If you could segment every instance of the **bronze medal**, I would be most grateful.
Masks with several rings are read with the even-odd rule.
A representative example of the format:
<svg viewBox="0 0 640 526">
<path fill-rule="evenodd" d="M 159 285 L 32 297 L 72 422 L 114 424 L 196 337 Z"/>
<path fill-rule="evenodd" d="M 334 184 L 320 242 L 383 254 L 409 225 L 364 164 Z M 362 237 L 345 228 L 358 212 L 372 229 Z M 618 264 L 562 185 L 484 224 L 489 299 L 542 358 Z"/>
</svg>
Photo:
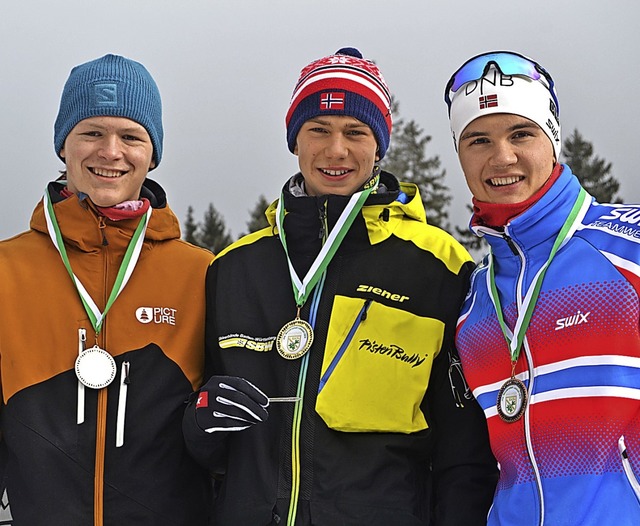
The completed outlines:
<svg viewBox="0 0 640 526">
<path fill-rule="evenodd" d="M 501 419 L 508 423 L 513 423 L 521 418 L 526 408 L 528 396 L 525 384 L 517 378 L 512 377 L 503 384 L 499 391 L 497 399 L 497 411 Z"/>
<path fill-rule="evenodd" d="M 307 322 L 297 317 L 283 326 L 280 330 L 276 339 L 276 346 L 279 353 L 283 358 L 291 360 L 299 358 L 308 352 L 312 344 L 314 336 L 312 326 Z"/>
<path fill-rule="evenodd" d="M 78 380 L 85 386 L 94 389 L 101 389 L 108 386 L 116 378 L 117 369 L 115 361 L 111 355 L 96 345 L 80 353 L 75 362 L 75 370 Z"/>
</svg>

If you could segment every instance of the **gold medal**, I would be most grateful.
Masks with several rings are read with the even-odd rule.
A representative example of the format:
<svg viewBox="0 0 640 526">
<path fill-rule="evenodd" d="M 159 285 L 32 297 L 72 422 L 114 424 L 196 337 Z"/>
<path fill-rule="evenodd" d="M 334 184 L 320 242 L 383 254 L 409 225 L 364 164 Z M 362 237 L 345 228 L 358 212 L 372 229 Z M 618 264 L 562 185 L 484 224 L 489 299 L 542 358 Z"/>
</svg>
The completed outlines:
<svg viewBox="0 0 640 526">
<path fill-rule="evenodd" d="M 499 391 L 497 399 L 497 411 L 501 419 L 508 423 L 512 423 L 520 419 L 525 412 L 528 396 L 525 384 L 517 378 L 512 377 L 503 384 Z"/>
<path fill-rule="evenodd" d="M 116 377 L 117 369 L 115 361 L 110 354 L 96 345 L 82 352 L 77 358 L 75 362 L 75 370 L 78 380 L 85 386 L 94 389 L 101 389 L 108 386 Z"/>
<path fill-rule="evenodd" d="M 299 358 L 308 352 L 312 344 L 314 336 L 312 327 L 308 322 L 297 317 L 295 319 L 285 324 L 278 333 L 276 340 L 276 346 L 279 353 L 283 358 L 291 360 Z"/>
<path fill-rule="evenodd" d="M 330 232 L 323 228 L 322 245 L 320 250 L 303 279 L 299 277 L 291 261 L 285 233 L 283 226 L 286 213 L 284 207 L 284 193 L 282 193 L 276 208 L 276 224 L 279 237 L 286 255 L 295 301 L 298 311 L 295 319 L 285 324 L 279 332 L 276 339 L 276 346 L 279 353 L 283 358 L 291 360 L 299 358 L 307 353 L 313 342 L 313 327 L 306 321 L 300 319 L 300 310 L 312 292 L 316 295 L 320 294 L 319 289 L 315 288 L 317 284 L 322 282 L 329 264 L 367 198 L 378 186 L 380 178 L 379 167 L 375 166 L 371 177 L 362 190 L 353 194 L 340 215 L 334 227 Z"/>
</svg>

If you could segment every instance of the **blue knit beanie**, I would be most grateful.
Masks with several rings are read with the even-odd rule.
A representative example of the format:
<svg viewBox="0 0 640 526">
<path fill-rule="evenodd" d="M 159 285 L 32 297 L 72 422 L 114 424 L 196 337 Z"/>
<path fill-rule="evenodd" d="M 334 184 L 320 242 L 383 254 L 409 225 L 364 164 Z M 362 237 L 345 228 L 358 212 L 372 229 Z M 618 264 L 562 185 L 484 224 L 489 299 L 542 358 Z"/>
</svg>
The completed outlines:
<svg viewBox="0 0 640 526">
<path fill-rule="evenodd" d="M 314 61 L 304 68 L 294 89 L 286 119 L 288 149 L 293 153 L 295 148 L 297 136 L 304 122 L 320 115 L 344 115 L 353 117 L 368 125 L 372 130 L 377 140 L 379 159 L 383 158 L 389 145 L 392 126 L 390 105 L 391 99 L 389 90 L 381 73 L 375 63 L 364 58 L 358 49 L 347 47 L 339 49 L 335 54 Z"/>
<path fill-rule="evenodd" d="M 159 165 L 162 156 L 163 138 L 162 114 L 160 93 L 154 80 L 142 64 L 118 55 L 109 54 L 97 59 L 77 66 L 73 68 L 64 87 L 54 128 L 54 141 L 55 153 L 64 161 L 60 153 L 69 132 L 81 121 L 89 117 L 102 116 L 124 117 L 132 120 L 143 126 L 150 136 L 154 151 L 155 168 Z"/>
</svg>

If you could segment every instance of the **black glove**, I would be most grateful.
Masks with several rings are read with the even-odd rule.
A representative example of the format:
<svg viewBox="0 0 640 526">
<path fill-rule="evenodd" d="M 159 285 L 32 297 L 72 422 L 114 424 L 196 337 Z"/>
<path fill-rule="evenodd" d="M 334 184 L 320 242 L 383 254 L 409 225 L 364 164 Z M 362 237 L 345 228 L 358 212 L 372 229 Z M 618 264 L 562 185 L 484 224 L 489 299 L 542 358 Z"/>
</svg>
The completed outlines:
<svg viewBox="0 0 640 526">
<path fill-rule="evenodd" d="M 206 384 L 200 389 L 198 399 L 196 403 L 196 420 L 200 428 L 209 433 L 217 431 L 241 431 L 257 423 L 266 421 L 268 417 L 267 408 L 269 404 L 268 397 L 259 389 L 243 378 L 228 376 L 212 376 Z"/>
</svg>

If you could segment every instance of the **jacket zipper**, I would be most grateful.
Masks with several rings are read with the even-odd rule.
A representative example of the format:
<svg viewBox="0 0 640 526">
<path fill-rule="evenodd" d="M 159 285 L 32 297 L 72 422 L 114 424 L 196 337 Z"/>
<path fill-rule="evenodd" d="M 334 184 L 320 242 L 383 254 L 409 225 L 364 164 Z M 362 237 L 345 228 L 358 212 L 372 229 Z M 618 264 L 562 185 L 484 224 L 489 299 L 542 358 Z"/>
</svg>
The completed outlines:
<svg viewBox="0 0 640 526">
<path fill-rule="evenodd" d="M 292 448 L 291 459 L 291 491 L 286 526 L 295 526 L 301 483 L 300 469 L 301 459 L 300 451 L 301 447 L 300 434 L 305 389 L 310 352 L 301 357 L 296 396 L 300 398 L 295 404 L 293 414 L 291 444 Z M 312 327 L 315 328 L 317 313 L 326 275 L 326 270 L 316 285 L 312 295 L 309 321 Z M 323 243 L 327 240 L 328 232 L 326 205 L 326 199 L 319 208 L 319 219 L 320 223 L 319 236 Z"/>
<path fill-rule="evenodd" d="M 370 306 L 372 301 L 371 299 L 367 299 L 364 303 L 352 325 L 347 335 L 323 376 L 321 377 L 318 392 L 319 394 L 326 384 L 348 347 L 361 323 L 365 321 L 367 316 L 367 312 Z"/>
<path fill-rule="evenodd" d="M 97 399 L 95 464 L 94 495 L 94 526 L 103 526 L 104 516 L 104 478 L 106 443 L 107 406 L 108 396 L 107 387 L 99 390 Z M 103 303 L 107 302 L 108 271 L 107 255 L 103 255 Z M 106 251 L 109 244 L 105 233 L 106 223 L 103 217 L 99 216 L 98 226 L 102 235 L 102 243 Z M 106 343 L 106 333 L 107 325 L 106 320 L 103 320 L 102 329 L 100 335 L 101 343 L 101 347 L 109 352 Z"/>
<path fill-rule="evenodd" d="M 540 473 L 536 459 L 531 436 L 530 406 L 527 405 L 524 415 L 524 419 L 525 441 L 530 462 L 535 475 L 536 490 L 538 494 L 540 516 L 538 526 L 544 526 L 545 506 L 544 497 Z M 518 245 L 509 234 L 508 226 L 505 230 L 502 236 L 514 254 L 520 258 L 521 266 L 517 281 L 516 294 L 517 309 L 519 313 L 522 307 L 522 302 L 525 270 L 526 266 L 526 258 Z M 522 344 L 527 364 L 527 370 L 529 378 L 528 392 L 529 400 L 531 400 L 534 386 L 534 372 L 533 358 L 529 348 L 527 338 L 525 333 Z"/>
<path fill-rule="evenodd" d="M 506 232 L 502 234 L 503 239 L 504 239 L 514 255 L 519 256 L 520 254 L 512 238 L 506 233 Z"/>
<path fill-rule="evenodd" d="M 104 486 L 104 464 L 106 433 L 107 388 L 101 388 L 98 393 L 98 401 L 96 425 L 96 449 L 95 464 L 94 487 L 94 526 L 103 526 Z"/>
<path fill-rule="evenodd" d="M 326 209 L 327 205 L 327 201 L 325 199 L 320 205 L 318 210 L 319 214 L 320 229 L 319 230 L 318 238 L 322 240 L 323 244 L 326 240 L 328 236 L 327 212 Z"/>
<path fill-rule="evenodd" d="M 304 405 L 304 395 L 309 361 L 310 351 L 301 358 L 296 396 L 300 399 L 295 403 L 293 414 L 291 443 L 292 447 L 291 451 L 291 493 L 287 518 L 287 526 L 295 526 L 301 482 L 300 469 L 301 461 L 300 448 L 301 450 L 300 432 L 302 421 L 302 416 Z M 317 284 L 312 296 L 309 321 L 312 327 L 315 327 L 319 303 L 323 288 L 326 274 L 325 273 Z"/>
<path fill-rule="evenodd" d="M 100 230 L 101 236 L 102 234 L 102 245 L 104 246 L 108 246 L 108 241 L 106 237 L 105 231 L 106 227 L 106 223 L 103 216 L 98 216 L 98 226 Z"/>
</svg>

